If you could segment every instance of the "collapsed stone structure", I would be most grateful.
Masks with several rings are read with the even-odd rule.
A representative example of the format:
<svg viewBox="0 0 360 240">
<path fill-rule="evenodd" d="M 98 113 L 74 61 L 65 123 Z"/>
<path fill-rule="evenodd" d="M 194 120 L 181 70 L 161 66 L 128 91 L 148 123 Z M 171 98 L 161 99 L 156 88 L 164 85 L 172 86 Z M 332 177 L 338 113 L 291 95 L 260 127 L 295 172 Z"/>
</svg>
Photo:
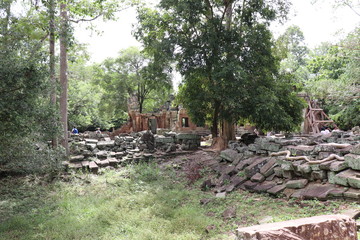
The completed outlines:
<svg viewBox="0 0 360 240">
<path fill-rule="evenodd" d="M 356 224 L 355 220 L 343 215 L 326 215 L 322 216 L 317 216 L 313 217 L 274 223 L 260 225 L 242 228 L 237 229 L 237 239 L 240 240 L 300 240 L 304 239 L 309 240 L 357 240 Z"/>
<path fill-rule="evenodd" d="M 143 131 L 143 132 L 128 134 L 122 134 L 112 139 L 106 134 L 97 134 L 93 132 L 82 134 L 71 135 L 70 148 L 71 156 L 69 161 L 63 162 L 63 165 L 68 169 L 78 169 L 87 170 L 94 173 L 98 172 L 99 168 L 104 167 L 117 167 L 120 165 L 125 165 L 131 163 L 143 161 L 148 161 L 156 156 L 158 152 L 168 153 L 176 151 L 184 151 L 197 149 L 200 145 L 200 136 L 196 134 L 184 133 L 178 133 L 170 132 L 163 135 L 154 135 L 149 131 Z"/>
<path fill-rule="evenodd" d="M 229 149 L 222 151 L 217 164 L 213 164 L 212 168 L 217 172 L 219 177 L 216 179 L 210 179 L 204 182 L 203 186 L 210 187 L 215 187 L 214 191 L 218 193 L 229 192 L 238 188 L 255 192 L 282 195 L 293 198 L 313 199 L 314 198 L 322 200 L 334 198 L 360 199 L 360 135 L 355 135 L 351 133 L 336 131 L 327 136 L 318 135 L 314 136 L 285 138 L 269 137 L 256 138 L 254 143 L 247 145 L 240 142 L 233 142 L 229 143 Z M 292 160 L 286 159 L 286 156 L 269 156 L 273 153 L 285 150 L 289 151 L 292 156 L 303 156 L 311 160 L 319 160 L 328 157 L 332 154 L 336 154 L 340 160 L 336 159 L 316 163 L 307 161 L 303 159 L 299 160 Z"/>
</svg>

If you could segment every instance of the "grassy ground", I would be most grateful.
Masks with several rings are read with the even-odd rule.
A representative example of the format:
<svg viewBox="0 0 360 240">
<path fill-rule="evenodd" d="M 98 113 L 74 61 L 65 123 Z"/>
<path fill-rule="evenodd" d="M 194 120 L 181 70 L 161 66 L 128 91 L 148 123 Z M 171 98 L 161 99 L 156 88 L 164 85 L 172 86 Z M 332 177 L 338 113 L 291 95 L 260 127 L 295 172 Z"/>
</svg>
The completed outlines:
<svg viewBox="0 0 360 240">
<path fill-rule="evenodd" d="M 336 201 L 329 202 L 309 201 L 301 201 L 277 199 L 268 196 L 240 191 L 233 192 L 224 199 L 215 198 L 212 193 L 200 191 L 198 187 L 200 180 L 190 187 L 171 169 L 161 171 L 154 165 L 141 164 L 114 171 L 104 171 L 102 175 L 80 174 L 74 174 L 62 181 L 54 181 L 50 183 L 46 179 L 33 176 L 3 179 L 0 194 L 0 239 L 37 239 L 75 239 L 118 239 L 135 240 L 157 239 L 162 240 L 177 239 L 181 240 L 202 239 L 233 239 L 233 232 L 239 226 L 246 226 L 256 224 L 266 216 L 271 216 L 271 221 L 279 221 L 323 214 L 337 213 L 343 209 L 358 207 L 353 204 Z M 236 209 L 236 218 L 224 219 L 222 213 L 231 207 Z M 208 199 L 210 203 L 203 205 L 199 204 L 201 199 Z"/>
</svg>

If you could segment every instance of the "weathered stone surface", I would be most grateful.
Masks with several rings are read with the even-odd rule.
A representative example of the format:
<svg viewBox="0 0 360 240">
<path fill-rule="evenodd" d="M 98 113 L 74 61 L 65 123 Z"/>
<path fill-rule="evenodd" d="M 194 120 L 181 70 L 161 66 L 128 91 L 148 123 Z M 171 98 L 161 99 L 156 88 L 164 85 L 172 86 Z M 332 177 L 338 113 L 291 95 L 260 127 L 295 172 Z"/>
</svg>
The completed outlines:
<svg viewBox="0 0 360 240">
<path fill-rule="evenodd" d="M 345 155 L 345 161 L 351 169 L 356 170 L 360 170 L 360 155 L 354 154 L 349 154 Z"/>
<path fill-rule="evenodd" d="M 296 146 L 287 146 L 286 149 L 290 151 L 292 155 L 301 156 L 306 155 L 310 155 L 313 150 L 314 150 L 314 146 L 300 145 Z"/>
<path fill-rule="evenodd" d="M 351 150 L 350 149 L 350 153 L 358 155 L 360 155 L 360 144 L 356 144 L 358 145 L 353 146 Z"/>
<path fill-rule="evenodd" d="M 337 161 L 333 162 L 330 166 L 330 171 L 337 172 L 341 171 L 347 168 L 348 168 L 348 163 L 343 161 Z"/>
<path fill-rule="evenodd" d="M 360 190 L 356 189 L 349 189 L 348 191 L 344 192 L 344 197 L 352 199 L 360 199 Z"/>
<path fill-rule="evenodd" d="M 100 151 L 96 153 L 96 157 L 100 159 L 106 159 L 108 157 L 108 153 L 105 151 Z"/>
<path fill-rule="evenodd" d="M 332 161 L 328 161 L 320 164 L 319 167 L 322 171 L 323 170 L 329 171 L 330 169 L 330 165 L 338 160 L 334 160 Z"/>
<path fill-rule="evenodd" d="M 347 216 L 343 215 L 325 215 L 323 216 L 319 216 L 275 223 L 266 224 L 237 229 L 236 233 L 238 240 L 357 240 L 356 225 L 356 221 Z"/>
<path fill-rule="evenodd" d="M 255 157 L 254 159 L 253 157 L 253 162 L 247 167 L 244 169 L 247 177 L 250 178 L 258 172 L 259 172 L 261 167 L 265 165 L 268 159 L 268 158 L 259 157 Z"/>
<path fill-rule="evenodd" d="M 83 168 L 86 169 L 89 167 L 90 162 L 88 161 L 82 161 L 81 163 Z"/>
<path fill-rule="evenodd" d="M 98 164 L 100 167 L 105 167 L 110 165 L 109 160 L 105 159 L 106 160 L 99 161 Z"/>
<path fill-rule="evenodd" d="M 241 155 L 236 151 L 231 149 L 227 149 L 225 150 L 220 153 L 220 157 L 225 160 L 232 163 L 233 162 L 239 161 L 242 156 L 243 155 Z"/>
<path fill-rule="evenodd" d="M 274 143 L 261 143 L 261 145 L 260 145 L 262 150 L 265 150 L 273 152 L 278 152 L 280 150 L 281 146 L 280 144 Z"/>
<path fill-rule="evenodd" d="M 315 154 L 319 154 L 319 152 L 333 152 L 335 148 L 334 147 L 334 146 L 327 144 L 319 144 L 321 145 L 316 145 L 314 148 L 313 153 Z"/>
<path fill-rule="evenodd" d="M 120 161 L 115 158 L 109 158 L 108 161 L 109 161 L 109 165 L 113 167 L 116 167 L 117 165 Z"/>
<path fill-rule="evenodd" d="M 310 175 L 311 180 L 314 181 L 319 180 L 323 180 L 327 178 L 327 174 L 326 171 L 321 170 L 319 171 L 312 171 Z"/>
<path fill-rule="evenodd" d="M 291 180 L 286 183 L 286 187 L 292 189 L 297 189 L 304 188 L 308 182 L 308 180 L 306 179 L 301 179 L 297 180 Z"/>
<path fill-rule="evenodd" d="M 313 199 L 326 200 L 331 192 L 332 192 L 337 189 L 337 186 L 332 184 L 322 184 L 314 183 L 310 183 L 303 189 L 302 194 L 303 198 L 306 199 Z"/>
<path fill-rule="evenodd" d="M 69 163 L 68 168 L 71 169 L 78 169 L 82 168 L 82 166 L 81 162 L 76 162 L 72 163 Z"/>
<path fill-rule="evenodd" d="M 267 177 L 273 174 L 274 172 L 274 167 L 277 166 L 276 161 L 276 159 L 275 158 L 270 158 L 266 164 L 262 167 L 260 169 L 260 173 L 264 175 L 266 177 Z"/>
<path fill-rule="evenodd" d="M 70 158 L 70 162 L 75 162 L 82 161 L 85 157 L 82 155 L 79 155 L 75 156 L 71 156 Z"/>
<path fill-rule="evenodd" d="M 243 177 L 241 177 L 234 175 L 236 176 L 232 176 L 230 180 L 231 184 L 235 186 L 233 187 L 236 188 L 240 185 L 247 181 L 247 179 Z"/>
<path fill-rule="evenodd" d="M 250 158 L 250 159 L 243 160 L 239 162 L 236 166 L 236 170 L 241 171 L 246 167 L 250 165 L 253 161 L 254 160 Z"/>
<path fill-rule="evenodd" d="M 284 184 L 280 185 L 277 185 L 267 190 L 268 193 L 276 195 L 282 192 L 286 187 L 286 185 Z"/>
<path fill-rule="evenodd" d="M 302 172 L 300 173 L 306 174 L 310 173 L 312 171 L 311 166 L 307 163 L 301 165 L 297 168 Z"/>
<path fill-rule="evenodd" d="M 97 148 L 101 149 L 100 150 L 104 149 L 108 147 L 114 147 L 115 145 L 115 141 L 111 140 L 109 141 L 99 141 L 97 144 Z"/>
<path fill-rule="evenodd" d="M 96 139 L 85 139 L 85 142 L 89 144 L 95 144 L 95 146 L 98 142 L 98 140 Z"/>
<path fill-rule="evenodd" d="M 222 217 L 226 220 L 233 218 L 237 217 L 236 216 L 236 206 L 231 206 L 233 207 L 230 207 L 227 209 L 222 213 Z"/>
<path fill-rule="evenodd" d="M 264 192 L 268 192 L 266 191 L 274 187 L 275 185 L 276 187 L 276 183 L 275 183 L 271 181 L 266 181 L 261 183 L 256 186 L 255 185 L 254 191 L 257 192 L 261 193 Z"/>
<path fill-rule="evenodd" d="M 337 177 L 341 178 L 341 181 L 344 181 L 345 184 L 345 178 L 346 180 L 348 185 L 349 185 L 354 188 L 360 189 L 360 172 L 353 170 L 349 169 L 341 173 L 341 176 L 340 174 L 336 175 Z"/>
<path fill-rule="evenodd" d="M 250 181 L 246 181 L 243 185 L 246 190 L 253 191 L 254 189 L 259 183 Z"/>
<path fill-rule="evenodd" d="M 98 172 L 98 168 L 99 168 L 97 164 L 94 162 L 90 162 L 89 164 L 89 168 L 91 172 L 96 173 Z"/>
<path fill-rule="evenodd" d="M 263 182 L 265 179 L 264 175 L 263 175 L 260 173 L 256 173 L 255 175 L 251 177 L 251 181 L 258 182 Z"/>
<path fill-rule="evenodd" d="M 351 171 L 354 171 L 350 169 L 347 170 L 343 171 L 333 176 L 331 175 L 329 175 L 329 182 L 331 181 L 332 183 L 344 186 L 348 186 L 348 179 L 350 175 L 351 177 Z"/>
</svg>

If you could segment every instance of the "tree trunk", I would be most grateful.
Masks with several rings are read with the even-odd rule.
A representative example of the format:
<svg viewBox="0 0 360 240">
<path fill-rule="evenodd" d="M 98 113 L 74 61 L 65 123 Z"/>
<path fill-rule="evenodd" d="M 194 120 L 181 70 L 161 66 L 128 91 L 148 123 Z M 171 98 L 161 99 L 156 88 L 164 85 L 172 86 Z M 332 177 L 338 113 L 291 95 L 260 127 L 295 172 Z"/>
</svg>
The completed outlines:
<svg viewBox="0 0 360 240">
<path fill-rule="evenodd" d="M 219 104 L 217 103 L 215 103 L 214 112 L 212 123 L 211 131 L 212 137 L 214 140 L 217 136 L 218 138 L 218 124 L 219 108 Z"/>
<path fill-rule="evenodd" d="M 230 121 L 223 119 L 225 120 L 222 120 L 220 136 L 223 140 L 224 142 L 224 147 L 226 147 L 228 142 L 231 140 L 235 140 L 235 131 L 234 124 Z M 226 27 L 225 25 L 226 30 L 230 30 L 231 26 L 232 16 L 232 8 L 233 2 L 234 1 L 230 0 L 227 2 L 226 9 Z"/>
<path fill-rule="evenodd" d="M 50 100 L 52 106 L 56 109 L 56 92 L 57 86 L 55 72 L 55 0 L 50 0 L 49 3 L 49 15 L 50 19 L 49 24 L 49 55 L 50 61 L 49 60 L 50 81 L 51 85 Z M 58 142 L 56 136 L 53 136 L 52 143 L 53 148 L 57 148 Z M 54 130 L 56 127 L 56 119 L 54 119 L 54 126 Z"/>
<path fill-rule="evenodd" d="M 60 6 L 61 27 L 60 40 L 60 83 L 61 87 L 60 100 L 60 119 L 63 126 L 63 137 L 61 141 L 62 146 L 66 149 L 66 155 L 69 155 L 68 136 L 68 129 L 67 118 L 68 120 L 67 111 L 68 88 L 67 67 L 68 69 L 67 62 L 67 35 L 68 25 L 67 6 L 63 2 Z"/>
</svg>

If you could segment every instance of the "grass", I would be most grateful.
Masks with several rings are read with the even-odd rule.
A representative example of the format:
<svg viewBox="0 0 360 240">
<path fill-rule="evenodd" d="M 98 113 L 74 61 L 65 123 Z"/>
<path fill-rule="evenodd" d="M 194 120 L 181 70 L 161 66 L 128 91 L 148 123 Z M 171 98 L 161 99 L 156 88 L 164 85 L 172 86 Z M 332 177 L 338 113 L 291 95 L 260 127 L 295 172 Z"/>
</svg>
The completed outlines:
<svg viewBox="0 0 360 240">
<path fill-rule="evenodd" d="M 224 199 L 215 198 L 211 192 L 201 192 L 198 187 L 200 180 L 190 187 L 171 169 L 161 171 L 154 165 L 139 164 L 114 171 L 104 171 L 101 175 L 81 174 L 73 174 L 65 181 L 56 181 L 49 183 L 43 179 L 33 176 L 15 179 L 11 178 L 6 179 L 0 191 L 0 239 L 38 239 L 74 239 L 78 240 L 85 239 L 123 240 L 170 239 L 230 239 L 229 234 L 239 226 L 247 226 L 256 224 L 266 216 L 272 216 L 273 221 L 280 221 L 302 217 L 324 214 L 336 213 L 346 208 L 355 207 L 351 204 L 337 201 L 323 203 L 318 201 L 300 201 L 277 199 L 268 196 L 240 191 L 231 193 Z M 237 214 L 235 218 L 223 220 L 222 214 L 226 209 L 235 206 Z M 209 203 L 201 206 L 198 201 L 205 198 L 209 199 Z"/>
</svg>

